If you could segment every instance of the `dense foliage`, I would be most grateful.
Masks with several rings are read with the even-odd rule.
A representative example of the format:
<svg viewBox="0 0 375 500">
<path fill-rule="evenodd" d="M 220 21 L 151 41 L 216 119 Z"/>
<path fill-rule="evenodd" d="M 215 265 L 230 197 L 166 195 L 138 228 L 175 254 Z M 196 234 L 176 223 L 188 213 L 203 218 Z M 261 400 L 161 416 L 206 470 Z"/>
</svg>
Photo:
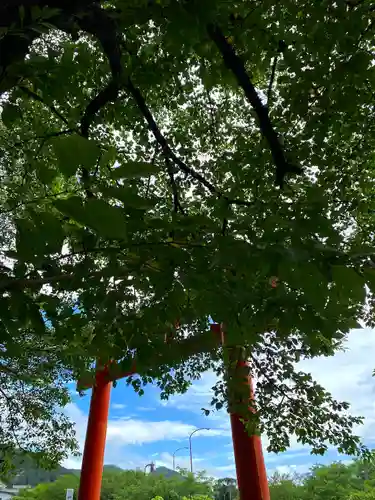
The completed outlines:
<svg viewBox="0 0 375 500">
<path fill-rule="evenodd" d="M 351 454 L 362 450 L 353 428 L 362 420 L 347 413 L 348 404 L 336 401 L 309 376 L 297 370 L 294 363 L 303 357 L 332 354 L 358 320 L 373 324 L 371 293 L 375 285 L 371 242 L 374 127 L 373 5 L 367 0 L 341 2 L 243 1 L 123 0 L 5 0 L 0 7 L 0 83 L 2 118 L 0 126 L 1 234 L 0 318 L 1 366 L 24 364 L 24 345 L 36 345 L 31 359 L 47 359 L 55 373 L 77 377 L 90 368 L 95 358 L 121 360 L 125 368 L 136 353 L 139 376 L 130 381 L 141 394 L 143 384 L 156 381 L 164 396 L 183 389 L 207 367 L 222 371 L 221 352 L 206 329 L 209 316 L 225 324 L 227 345 L 245 345 L 257 383 L 257 429 L 268 434 L 271 451 L 285 450 L 293 433 L 317 453 L 324 453 L 328 442 Z M 233 403 L 220 380 L 213 403 L 218 408 Z M 39 393 L 42 397 L 49 384 L 48 371 Z M 49 451 L 49 444 L 40 436 L 39 450 Z M 171 333 L 174 342 L 165 344 L 165 336 Z"/>
<path fill-rule="evenodd" d="M 304 475 L 293 475 L 274 473 L 269 479 L 271 500 L 373 500 L 375 496 L 375 467 L 372 461 L 357 460 L 349 463 L 337 462 L 327 466 L 317 465 Z M 238 496 L 236 481 L 230 478 L 226 478 L 215 480 L 207 478 L 203 473 L 196 480 L 187 472 L 184 481 L 177 477 L 168 478 L 158 475 L 146 475 L 142 472 L 113 470 L 104 472 L 101 500 L 156 500 L 183 500 L 191 497 L 195 500 L 236 500 Z M 70 487 L 77 491 L 79 480 L 77 475 L 66 475 L 61 477 L 56 481 L 49 484 L 41 484 L 34 488 L 23 491 L 16 499 L 48 500 L 52 498 L 65 500 L 65 490 Z"/>
<path fill-rule="evenodd" d="M 182 481 L 180 477 L 174 477 L 166 479 L 164 476 L 151 474 L 146 475 L 142 472 L 132 471 L 111 471 L 105 470 L 103 477 L 101 500 L 150 500 L 155 497 L 161 497 L 165 500 L 181 500 L 186 497 L 191 497 L 195 500 L 208 500 L 209 497 L 213 498 L 215 484 L 216 483 L 202 476 L 197 480 L 189 473 Z M 39 485 L 35 488 L 22 490 L 20 494 L 16 499 L 24 499 L 47 500 L 52 498 L 58 500 L 65 500 L 66 488 L 73 488 L 76 493 L 79 485 L 79 477 L 76 475 L 66 475 L 61 477 L 52 483 Z M 218 497 L 217 500 L 226 500 Z"/>
<path fill-rule="evenodd" d="M 375 498 L 375 469 L 373 463 L 358 461 L 348 463 L 334 463 L 328 466 L 319 466 L 313 467 L 307 475 L 301 477 L 276 474 L 270 480 L 271 500 L 369 500 Z"/>
<path fill-rule="evenodd" d="M 27 458 L 34 460 L 41 466 L 48 467 L 52 464 L 58 464 L 68 455 L 77 453 L 74 425 L 63 412 L 62 408 L 71 400 L 66 385 L 71 376 L 57 354 L 56 347 L 49 348 L 47 339 L 42 339 L 29 331 L 12 339 L 8 337 L 5 342 L 6 350 L 1 351 L 0 360 L 0 474 L 13 473 L 19 467 L 27 467 Z M 44 450 L 48 450 L 47 456 Z"/>
</svg>

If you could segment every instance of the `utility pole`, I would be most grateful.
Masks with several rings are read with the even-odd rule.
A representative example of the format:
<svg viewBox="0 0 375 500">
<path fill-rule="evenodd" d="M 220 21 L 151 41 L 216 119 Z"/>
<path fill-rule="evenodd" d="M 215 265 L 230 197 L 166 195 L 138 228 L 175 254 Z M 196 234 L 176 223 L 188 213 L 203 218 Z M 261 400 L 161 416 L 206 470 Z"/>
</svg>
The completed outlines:
<svg viewBox="0 0 375 500">
<path fill-rule="evenodd" d="M 187 447 L 181 447 L 176 450 L 175 451 L 172 456 L 173 456 L 173 470 L 175 470 L 175 456 L 178 451 L 186 449 L 186 450 L 190 449 Z"/>
<path fill-rule="evenodd" d="M 206 430 L 210 430 L 210 428 L 199 428 L 192 431 L 192 432 L 189 436 L 189 441 L 190 459 L 190 470 L 192 474 L 193 472 L 193 464 L 192 445 L 192 437 L 197 431 Z"/>
</svg>

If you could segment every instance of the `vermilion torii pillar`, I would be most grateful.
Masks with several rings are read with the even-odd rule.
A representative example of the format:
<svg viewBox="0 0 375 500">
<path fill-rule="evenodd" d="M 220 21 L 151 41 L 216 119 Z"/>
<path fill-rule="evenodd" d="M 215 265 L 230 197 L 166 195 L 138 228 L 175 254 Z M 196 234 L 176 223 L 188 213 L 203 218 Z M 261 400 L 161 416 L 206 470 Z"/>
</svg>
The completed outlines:
<svg viewBox="0 0 375 500">
<path fill-rule="evenodd" d="M 114 380 L 131 375 L 135 372 L 135 368 L 128 373 L 124 373 L 115 378 L 111 377 L 108 365 L 97 369 L 95 380 L 95 384 L 93 384 L 85 443 L 81 469 L 80 484 L 78 495 L 78 500 L 100 500 L 106 438 L 110 401 L 111 386 Z"/>
<path fill-rule="evenodd" d="M 228 387 L 229 405 L 233 444 L 238 487 L 240 495 L 240 500 L 270 500 L 270 496 L 266 470 L 262 448 L 261 439 L 258 434 L 249 435 L 248 431 L 243 423 L 246 417 L 246 410 L 254 411 L 254 409 L 250 404 L 253 400 L 254 396 L 251 378 L 249 374 L 249 363 L 243 355 L 243 350 L 237 347 L 233 348 L 229 348 L 231 366 L 227 366 L 227 375 L 232 384 Z M 224 345 L 225 339 L 221 325 L 215 324 L 211 326 L 211 330 L 219 336 L 221 344 Z M 245 415 L 241 415 L 241 408 Z"/>
<path fill-rule="evenodd" d="M 106 437 L 110 400 L 111 386 L 114 380 L 126 377 L 136 373 L 136 359 L 133 363 L 129 371 L 117 372 L 110 369 L 108 365 L 103 367 L 98 366 L 94 383 L 80 384 L 81 390 L 92 386 L 92 393 L 82 465 L 78 500 L 100 500 L 102 478 Z M 241 500 L 270 500 L 268 485 L 260 437 L 256 435 L 249 436 L 242 421 L 243 419 L 239 413 L 234 412 L 230 414 L 238 485 Z M 248 365 L 246 360 L 237 359 L 234 368 L 228 368 L 232 383 L 237 384 L 242 395 L 247 390 L 247 400 L 251 400 L 253 396 L 250 378 L 248 374 Z M 220 325 L 214 323 L 210 329 L 216 338 L 214 344 L 223 343 L 223 333 Z M 195 339 L 186 343 L 183 357 L 187 357 L 194 353 Z M 204 340 L 203 336 L 197 340 Z M 244 368 L 246 373 L 244 377 Z"/>
</svg>

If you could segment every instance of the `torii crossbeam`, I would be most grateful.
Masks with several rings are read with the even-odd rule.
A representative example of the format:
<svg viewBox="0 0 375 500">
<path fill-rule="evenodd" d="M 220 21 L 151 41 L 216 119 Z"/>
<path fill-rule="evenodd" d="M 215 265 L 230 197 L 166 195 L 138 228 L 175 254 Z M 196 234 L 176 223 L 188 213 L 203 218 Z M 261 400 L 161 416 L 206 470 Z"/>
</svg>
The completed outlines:
<svg viewBox="0 0 375 500">
<path fill-rule="evenodd" d="M 105 447 L 110 401 L 111 386 L 114 381 L 137 373 L 136 359 L 132 359 L 129 370 L 114 369 L 117 365 L 108 365 L 97 370 L 95 381 L 80 382 L 77 387 L 82 390 L 92 387 L 92 392 L 82 465 L 78 500 L 100 500 Z M 260 435 L 249 435 L 243 423 L 243 417 L 234 411 L 230 416 L 238 486 L 241 500 L 270 500 L 266 471 L 262 449 Z M 206 351 L 210 347 L 223 343 L 223 332 L 220 324 L 212 324 L 208 333 L 195 337 L 189 337 L 181 344 L 183 348 L 179 355 L 180 359 L 187 359 L 193 354 Z M 251 379 L 249 375 L 243 376 L 244 370 L 248 373 L 248 364 L 246 360 L 242 359 L 236 361 L 236 366 L 232 368 L 231 377 L 241 388 L 241 392 L 246 388 L 248 401 L 252 401 L 253 396 Z M 167 350 L 161 355 L 157 353 L 155 361 L 165 362 L 171 359 L 173 349 Z"/>
</svg>

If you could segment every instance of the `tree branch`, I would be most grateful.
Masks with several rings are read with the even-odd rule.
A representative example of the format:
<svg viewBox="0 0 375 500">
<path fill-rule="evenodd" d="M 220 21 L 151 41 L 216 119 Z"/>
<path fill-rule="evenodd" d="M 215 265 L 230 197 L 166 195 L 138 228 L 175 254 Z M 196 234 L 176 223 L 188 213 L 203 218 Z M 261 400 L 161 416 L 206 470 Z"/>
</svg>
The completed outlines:
<svg viewBox="0 0 375 500">
<path fill-rule="evenodd" d="M 273 127 L 269 117 L 267 108 L 263 105 L 259 96 L 247 73 L 243 63 L 218 26 L 211 24 L 207 26 L 208 34 L 219 50 L 228 69 L 232 71 L 236 78 L 239 85 L 243 90 L 247 99 L 253 108 L 258 117 L 260 129 L 268 143 L 274 163 L 276 167 L 276 184 L 281 187 L 283 186 L 285 177 L 287 173 L 301 173 L 303 169 L 290 164 L 287 160 L 283 149 L 277 134 Z"/>
<path fill-rule="evenodd" d="M 0 210 L 0 214 L 3 214 L 10 213 L 15 210 L 23 206 L 35 203 L 57 197 L 64 194 L 71 193 L 72 193 L 72 189 L 68 189 L 56 193 L 52 193 L 46 196 L 38 197 L 31 200 L 25 201 L 20 202 L 15 205 L 9 209 L 5 210 Z"/>
<path fill-rule="evenodd" d="M 178 166 L 180 170 L 189 175 L 203 185 L 213 194 L 220 198 L 227 199 L 228 203 L 246 206 L 253 206 L 254 202 L 248 202 L 244 200 L 232 199 L 223 194 L 219 189 L 210 182 L 202 175 L 190 167 L 177 156 L 170 147 L 166 139 L 157 125 L 153 116 L 145 101 L 144 97 L 141 93 L 133 84 L 129 77 L 126 86 L 136 103 L 139 109 L 146 120 L 148 126 L 161 148 L 163 155 L 173 161 L 174 164 Z"/>
<path fill-rule="evenodd" d="M 33 20 L 32 11 L 33 7 L 39 7 L 42 12 L 44 8 L 57 9 L 56 15 L 48 18 L 48 24 L 64 30 L 72 21 L 73 15 L 86 9 L 90 9 L 93 4 L 98 4 L 99 0 L 7 0 L 1 3 L 0 10 L 0 26 L 10 30 L 0 40 L 0 67 L 2 70 L 0 76 L 0 95 L 9 90 L 20 81 L 19 77 L 8 76 L 8 69 L 11 65 L 20 61 L 24 60 L 34 40 L 40 37 L 41 33 L 35 29 L 35 20 Z M 24 13 L 23 19 L 20 19 L 20 8 L 22 5 Z M 44 21 L 41 15 L 41 21 Z"/>
<path fill-rule="evenodd" d="M 192 356 L 203 353 L 208 353 L 218 348 L 220 343 L 217 338 L 210 329 L 200 334 L 190 336 L 175 342 L 165 344 L 159 347 L 145 360 L 138 354 L 128 356 L 112 366 L 108 374 L 108 380 L 117 380 L 121 378 L 130 376 L 134 373 L 128 373 L 135 368 L 137 374 L 141 375 L 145 375 L 154 369 L 164 365 L 168 366 L 177 362 L 183 363 L 189 360 Z M 96 372 L 92 370 L 91 375 L 87 372 L 77 384 L 77 391 L 81 391 L 87 389 L 87 385 L 91 386 L 93 380 Z"/>
<path fill-rule="evenodd" d="M 64 273 L 59 275 L 46 277 L 25 279 L 15 279 L 5 280 L 0 283 L 0 290 L 4 291 L 8 291 L 14 289 L 26 288 L 33 287 L 37 287 L 41 286 L 45 284 L 50 284 L 62 281 L 71 280 L 77 277 L 76 274 L 70 274 Z M 105 275 L 105 270 L 101 270 L 93 273 L 85 278 L 90 278 Z"/>
<path fill-rule="evenodd" d="M 37 101 L 48 107 L 54 114 L 68 126 L 69 126 L 69 123 L 67 119 L 56 109 L 56 107 L 45 102 L 42 98 L 42 97 L 28 88 L 23 86 L 19 86 L 19 89 L 23 92 L 28 96 Z"/>
<path fill-rule="evenodd" d="M 164 156 L 172 160 L 181 170 L 201 183 L 213 194 L 220 196 L 219 190 L 212 184 L 208 181 L 200 174 L 184 163 L 181 159 L 177 157 L 168 144 L 166 139 L 160 130 L 155 121 L 150 110 L 149 109 L 142 94 L 133 84 L 130 78 L 129 78 L 126 86 L 134 99 L 137 105 L 148 124 L 150 130 L 161 147 Z"/>
<path fill-rule="evenodd" d="M 87 138 L 90 125 L 98 111 L 110 102 L 114 102 L 117 98 L 120 89 L 122 70 L 120 42 L 118 36 L 118 30 L 115 20 L 111 18 L 107 11 L 100 7 L 100 5 L 92 5 L 86 16 L 83 17 L 77 21 L 80 28 L 86 32 L 91 34 L 98 39 L 107 58 L 111 71 L 112 79 L 105 88 L 100 91 L 87 107 L 81 121 L 81 131 L 83 136 Z"/>
<path fill-rule="evenodd" d="M 110 102 L 114 102 L 118 98 L 119 87 L 118 83 L 112 80 L 105 88 L 101 90 L 89 104 L 86 108 L 83 116 L 81 120 L 81 133 L 83 137 L 88 138 L 89 132 L 89 128 L 93 121 L 96 115 L 104 106 Z"/>
<path fill-rule="evenodd" d="M 166 162 L 172 190 L 173 196 L 173 201 L 175 214 L 179 211 L 183 214 L 184 214 L 184 210 L 181 205 L 179 198 L 178 190 L 172 166 L 170 163 L 169 158 L 165 158 Z"/>
</svg>

